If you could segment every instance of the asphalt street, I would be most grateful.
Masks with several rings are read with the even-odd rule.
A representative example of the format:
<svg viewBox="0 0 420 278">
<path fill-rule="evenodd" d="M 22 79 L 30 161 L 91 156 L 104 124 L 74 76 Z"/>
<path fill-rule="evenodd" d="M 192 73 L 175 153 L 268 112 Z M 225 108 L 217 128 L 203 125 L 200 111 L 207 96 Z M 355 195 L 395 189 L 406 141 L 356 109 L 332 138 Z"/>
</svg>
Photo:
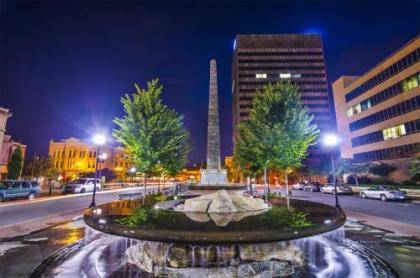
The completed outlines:
<svg viewBox="0 0 420 278">
<path fill-rule="evenodd" d="M 23 223 L 23 222 L 49 216 L 54 216 L 69 212 L 80 210 L 89 206 L 91 199 L 91 193 L 79 195 L 72 195 L 50 199 L 30 201 L 26 200 L 8 201 L 0 204 L 0 228 L 7 225 Z M 363 199 L 356 196 L 351 196 L 339 195 L 339 200 L 341 207 L 345 210 L 388 219 L 419 226 L 420 230 L 420 204 L 409 202 L 399 202 L 393 201 L 383 202 L 379 200 Z M 335 201 L 334 196 L 330 194 L 326 194 L 297 191 L 293 191 L 293 198 L 297 198 L 334 205 Z M 142 188 L 131 189 L 102 192 L 97 195 L 97 204 L 105 203 L 117 199 L 120 193 L 142 192 Z M 151 191 L 157 189 L 154 185 L 147 189 Z"/>
<path fill-rule="evenodd" d="M 407 201 L 404 202 L 400 201 L 389 201 L 385 202 L 374 199 L 363 199 L 355 195 L 338 195 L 339 202 L 344 211 L 350 211 L 393 220 L 405 223 L 419 226 L 420 230 L 420 204 Z M 317 202 L 319 202 L 335 206 L 335 197 L 331 194 L 324 194 L 316 192 L 306 192 L 293 190 L 292 192 L 293 198 L 297 198 Z"/>
<path fill-rule="evenodd" d="M 45 217 L 58 215 L 83 209 L 89 207 L 92 197 L 92 193 L 84 193 L 86 194 L 72 195 L 67 195 L 58 197 L 54 197 L 50 199 L 36 199 L 32 201 L 26 200 L 16 200 L 0 203 L 0 228 L 7 225 L 23 223 L 23 222 Z M 143 187 L 140 188 L 124 189 L 120 190 L 104 191 L 96 195 L 96 203 L 97 205 L 119 199 L 119 194 L 126 193 L 143 192 Z M 148 187 L 148 191 L 156 191 L 158 187 L 154 186 Z"/>
</svg>

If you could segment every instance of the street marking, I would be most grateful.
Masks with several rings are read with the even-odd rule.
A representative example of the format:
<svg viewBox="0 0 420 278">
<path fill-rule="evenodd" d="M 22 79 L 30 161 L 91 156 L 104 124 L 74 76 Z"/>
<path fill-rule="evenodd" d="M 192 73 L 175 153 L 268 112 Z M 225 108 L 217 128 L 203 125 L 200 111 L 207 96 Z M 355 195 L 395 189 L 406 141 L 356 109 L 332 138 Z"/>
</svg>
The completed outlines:
<svg viewBox="0 0 420 278">
<path fill-rule="evenodd" d="M 67 195 L 58 196 L 50 197 L 45 197 L 40 199 L 30 200 L 32 201 L 27 200 L 11 201 L 13 203 L 4 203 L 0 204 L 0 208 L 3 207 L 9 206 L 20 205 L 24 204 L 27 205 L 54 200 L 57 200 L 69 198 L 73 198 L 87 196 L 92 196 L 93 192 L 86 192 L 88 193 L 83 193 Z M 116 189 L 96 192 L 97 195 L 110 193 L 117 192 L 121 192 L 139 189 L 139 190 L 143 190 L 143 188 L 124 188 L 122 189 Z M 157 186 L 149 186 L 146 188 L 157 188 Z"/>
</svg>

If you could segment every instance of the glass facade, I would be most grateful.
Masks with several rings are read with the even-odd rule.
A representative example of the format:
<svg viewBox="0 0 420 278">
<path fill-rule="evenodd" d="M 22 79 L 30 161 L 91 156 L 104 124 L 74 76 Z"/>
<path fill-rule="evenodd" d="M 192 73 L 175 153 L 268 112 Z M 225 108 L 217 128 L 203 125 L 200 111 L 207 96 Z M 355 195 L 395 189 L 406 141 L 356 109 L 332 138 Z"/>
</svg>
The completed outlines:
<svg viewBox="0 0 420 278">
<path fill-rule="evenodd" d="M 401 59 L 362 84 L 345 95 L 346 103 L 361 95 L 372 88 L 388 79 L 398 73 L 402 71 L 419 61 L 420 57 L 420 48 L 418 48 L 412 52 Z"/>
<path fill-rule="evenodd" d="M 413 144 L 401 145 L 399 146 L 371 151 L 359 153 L 355 153 L 354 156 L 355 161 L 360 163 L 361 162 L 374 161 L 400 158 L 404 158 L 413 156 L 416 152 L 416 148 L 418 148 L 420 144 L 418 142 Z"/>
<path fill-rule="evenodd" d="M 354 131 L 384 121 L 412 111 L 420 109 L 420 96 L 417 96 L 397 104 L 388 108 L 375 113 L 353 122 L 349 124 L 350 131 Z"/>
</svg>

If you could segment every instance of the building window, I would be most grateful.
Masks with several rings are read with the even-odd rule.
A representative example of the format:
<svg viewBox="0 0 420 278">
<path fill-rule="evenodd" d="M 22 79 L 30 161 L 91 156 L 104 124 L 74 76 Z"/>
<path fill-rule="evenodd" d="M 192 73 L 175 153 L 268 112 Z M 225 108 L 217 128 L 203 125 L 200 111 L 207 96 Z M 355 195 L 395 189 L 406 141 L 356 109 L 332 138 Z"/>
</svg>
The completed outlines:
<svg viewBox="0 0 420 278">
<path fill-rule="evenodd" d="M 345 95 L 346 103 L 357 97 L 361 95 L 372 88 L 388 79 L 398 73 L 409 67 L 417 62 L 420 58 L 420 47 L 393 64 L 373 77 L 362 84 Z"/>
<path fill-rule="evenodd" d="M 419 75 L 415 76 L 417 75 L 412 76 L 409 78 L 405 79 L 402 83 L 402 87 L 404 92 L 408 91 L 418 86 L 419 82 L 418 77 L 419 79 L 420 73 Z"/>
<path fill-rule="evenodd" d="M 383 136 L 384 140 L 393 139 L 397 138 L 406 134 L 405 126 L 406 125 L 403 124 L 383 130 Z"/>
<path fill-rule="evenodd" d="M 291 77 L 294 78 L 300 78 L 301 76 L 301 74 L 297 73 L 293 74 L 291 74 Z"/>
<path fill-rule="evenodd" d="M 267 74 L 265 73 L 258 73 L 254 76 L 259 79 L 262 78 L 267 78 Z"/>
<path fill-rule="evenodd" d="M 286 79 L 291 78 L 291 74 L 289 73 L 280 73 L 279 76 L 281 79 Z"/>
</svg>

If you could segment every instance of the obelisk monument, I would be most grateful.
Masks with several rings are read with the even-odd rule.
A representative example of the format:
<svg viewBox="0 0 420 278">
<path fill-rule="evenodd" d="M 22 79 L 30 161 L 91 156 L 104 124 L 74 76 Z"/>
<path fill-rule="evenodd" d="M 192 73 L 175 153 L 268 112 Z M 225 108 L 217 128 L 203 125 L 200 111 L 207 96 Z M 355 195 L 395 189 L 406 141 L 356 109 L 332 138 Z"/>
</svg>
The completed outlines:
<svg viewBox="0 0 420 278">
<path fill-rule="evenodd" d="M 220 148 L 220 129 L 219 124 L 218 101 L 217 71 L 217 66 L 216 62 L 213 58 L 210 62 L 210 70 L 209 93 L 208 123 L 207 146 L 207 165 L 206 169 L 202 169 L 200 173 L 201 175 L 201 185 L 223 185 L 227 183 L 227 170 L 221 169 Z"/>
</svg>

